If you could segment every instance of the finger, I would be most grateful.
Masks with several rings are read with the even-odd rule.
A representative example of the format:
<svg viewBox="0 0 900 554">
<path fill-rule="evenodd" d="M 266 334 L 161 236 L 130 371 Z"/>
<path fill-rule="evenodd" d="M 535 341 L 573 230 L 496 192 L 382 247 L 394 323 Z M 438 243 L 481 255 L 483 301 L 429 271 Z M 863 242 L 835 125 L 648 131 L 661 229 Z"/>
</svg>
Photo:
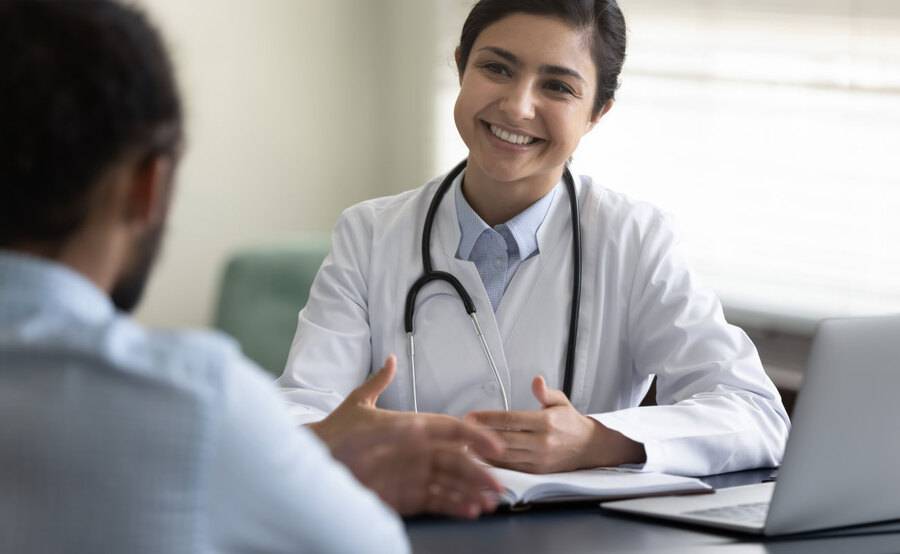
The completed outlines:
<svg viewBox="0 0 900 554">
<path fill-rule="evenodd" d="M 548 387 L 545 380 L 542 376 L 536 376 L 532 382 L 532 391 L 535 397 L 541 404 L 545 408 L 561 405 L 569 405 L 569 400 L 562 391 Z"/>
<path fill-rule="evenodd" d="M 363 384 L 354 390 L 350 395 L 359 403 L 374 406 L 378 398 L 391 382 L 396 372 L 396 357 L 392 353 L 386 360 L 384 366 L 375 373 Z"/>
<path fill-rule="evenodd" d="M 484 499 L 485 493 L 496 495 L 503 491 L 492 477 L 488 478 L 492 483 L 487 485 L 488 479 L 481 476 L 467 477 L 453 469 L 449 471 L 435 470 L 431 476 L 431 482 L 439 485 L 446 491 L 453 492 L 460 501 L 466 503 L 473 503 L 481 505 Z M 481 468 L 484 474 L 491 476 L 486 468 Z"/>
<path fill-rule="evenodd" d="M 436 449 L 433 457 L 431 477 L 432 483 L 437 483 L 445 491 L 449 491 L 457 495 L 451 499 L 470 506 L 478 506 L 478 512 L 492 512 L 496 509 L 505 488 L 496 479 L 488 467 L 473 459 L 456 445 L 448 445 L 441 448 Z"/>
<path fill-rule="evenodd" d="M 528 473 L 542 473 L 537 465 L 531 461 L 518 460 L 514 461 L 498 461 L 494 463 L 497 467 Z"/>
<path fill-rule="evenodd" d="M 461 442 L 471 447 L 472 451 L 481 456 L 490 456 L 499 455 L 504 449 L 502 440 L 491 430 L 471 422 L 462 421 L 453 417 L 428 414 L 421 418 L 424 423 L 424 430 L 427 437 L 432 440 L 450 442 Z"/>
<path fill-rule="evenodd" d="M 481 511 L 480 503 L 467 503 L 463 502 L 461 497 L 454 493 L 445 489 L 439 483 L 434 483 L 428 486 L 427 495 L 425 506 L 425 511 L 434 514 L 440 514 L 454 517 L 470 519 L 477 518 Z"/>
<path fill-rule="evenodd" d="M 498 431 L 497 433 L 503 442 L 506 450 L 514 449 L 519 450 L 536 451 L 540 447 L 538 440 L 543 434 L 529 431 Z"/>
<path fill-rule="evenodd" d="M 497 465 L 503 467 L 508 467 L 512 464 L 520 465 L 522 464 L 533 465 L 538 463 L 536 452 L 528 450 L 512 449 L 507 449 L 502 455 L 495 459 L 489 460 L 493 465 Z"/>
<path fill-rule="evenodd" d="M 487 512 L 495 510 L 499 500 L 499 493 L 495 491 L 491 491 L 467 486 L 460 486 L 460 482 L 443 474 L 438 474 L 434 476 L 434 483 L 440 486 L 441 490 L 449 492 L 451 501 L 468 506 L 476 506 L 479 512 Z"/>
<path fill-rule="evenodd" d="M 514 411 L 510 412 L 500 411 L 484 411 L 480 412 L 471 412 L 465 416 L 466 420 L 478 423 L 496 431 L 541 431 L 545 430 L 547 426 L 544 414 L 539 411 Z"/>
<path fill-rule="evenodd" d="M 477 462 L 465 453 L 457 449 L 443 447 L 436 449 L 433 461 L 434 474 L 443 476 L 458 483 L 457 488 L 478 492 L 485 489 L 500 492 L 504 489 L 484 465 Z"/>
</svg>

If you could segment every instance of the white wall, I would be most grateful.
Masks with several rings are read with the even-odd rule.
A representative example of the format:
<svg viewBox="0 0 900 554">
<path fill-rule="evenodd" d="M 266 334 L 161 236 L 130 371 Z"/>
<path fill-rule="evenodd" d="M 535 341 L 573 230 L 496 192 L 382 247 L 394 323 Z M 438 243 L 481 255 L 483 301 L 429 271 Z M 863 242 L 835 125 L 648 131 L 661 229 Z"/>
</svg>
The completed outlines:
<svg viewBox="0 0 900 554">
<path fill-rule="evenodd" d="M 188 149 L 180 169 L 177 194 L 164 250 L 137 317 L 150 325 L 202 326 L 211 321 L 219 271 L 230 252 L 242 246 L 280 241 L 310 230 L 328 231 L 343 207 L 388 190 L 382 175 L 401 171 L 384 163 L 385 144 L 392 144 L 390 153 L 421 140 L 406 136 L 393 147 L 392 134 L 408 120 L 402 110 L 383 106 L 386 87 L 379 64 L 388 41 L 382 24 L 390 7 L 395 13 L 415 4 L 415 0 L 374 2 L 363 0 L 267 0 L 256 2 L 237 0 L 144 0 L 142 4 L 162 29 L 176 63 L 187 107 Z M 403 121 L 385 122 L 383 112 Z M 403 50 L 394 38 L 391 49 Z M 404 77 L 414 83 L 412 73 Z"/>
</svg>

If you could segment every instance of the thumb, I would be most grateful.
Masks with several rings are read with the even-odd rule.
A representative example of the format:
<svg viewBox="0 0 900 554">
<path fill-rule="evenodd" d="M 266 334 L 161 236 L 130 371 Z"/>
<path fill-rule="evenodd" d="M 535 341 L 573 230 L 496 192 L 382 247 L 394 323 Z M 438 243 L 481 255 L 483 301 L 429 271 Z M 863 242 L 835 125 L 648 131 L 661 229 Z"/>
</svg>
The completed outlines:
<svg viewBox="0 0 900 554">
<path fill-rule="evenodd" d="M 374 407 L 377 400 L 393 379 L 396 372 L 396 356 L 391 353 L 385 361 L 385 365 L 375 373 L 363 384 L 353 391 L 352 395 L 358 404 L 366 404 Z"/>
<path fill-rule="evenodd" d="M 536 376 L 532 382 L 532 391 L 535 397 L 541 404 L 545 408 L 561 405 L 569 405 L 568 399 L 562 391 L 555 389 L 549 388 L 542 376 Z"/>
</svg>

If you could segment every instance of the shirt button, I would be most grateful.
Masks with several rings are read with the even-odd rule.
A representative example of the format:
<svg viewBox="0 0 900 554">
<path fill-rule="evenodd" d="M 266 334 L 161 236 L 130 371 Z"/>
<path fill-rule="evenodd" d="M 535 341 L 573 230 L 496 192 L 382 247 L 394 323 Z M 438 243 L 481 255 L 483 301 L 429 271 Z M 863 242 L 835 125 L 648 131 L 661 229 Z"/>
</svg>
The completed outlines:
<svg viewBox="0 0 900 554">
<path fill-rule="evenodd" d="M 499 257 L 495 259 L 495 266 L 498 270 L 503 268 L 505 264 L 505 260 L 502 258 L 500 258 Z"/>
</svg>

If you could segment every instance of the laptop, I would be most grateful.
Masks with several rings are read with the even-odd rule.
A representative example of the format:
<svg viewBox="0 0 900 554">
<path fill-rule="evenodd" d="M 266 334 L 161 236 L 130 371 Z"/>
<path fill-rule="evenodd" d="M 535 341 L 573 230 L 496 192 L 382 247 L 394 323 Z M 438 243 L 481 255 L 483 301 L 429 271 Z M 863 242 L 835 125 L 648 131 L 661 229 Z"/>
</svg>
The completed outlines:
<svg viewBox="0 0 900 554">
<path fill-rule="evenodd" d="M 784 535 L 900 519 L 900 343 L 900 316 L 878 317 L 830 319 L 820 323 L 814 341 L 805 378 L 795 406 L 792 427 L 777 482 L 721 489 L 710 495 L 657 497 L 604 503 L 603 509 L 767 536 Z"/>
</svg>

